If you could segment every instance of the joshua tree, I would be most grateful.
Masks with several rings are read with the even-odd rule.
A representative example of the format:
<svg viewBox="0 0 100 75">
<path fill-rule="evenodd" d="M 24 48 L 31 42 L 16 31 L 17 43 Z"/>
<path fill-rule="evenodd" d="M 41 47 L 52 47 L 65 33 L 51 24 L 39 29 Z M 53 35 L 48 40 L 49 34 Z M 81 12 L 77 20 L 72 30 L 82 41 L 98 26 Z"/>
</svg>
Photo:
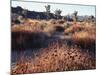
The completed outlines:
<svg viewBox="0 0 100 75">
<path fill-rule="evenodd" d="M 90 17 L 90 18 L 92 22 L 95 22 L 95 18 L 92 14 Z"/>
<path fill-rule="evenodd" d="M 59 9 L 56 9 L 55 12 L 56 17 L 58 20 L 61 15 L 61 12 L 63 12 Z"/>
<path fill-rule="evenodd" d="M 22 14 L 26 20 L 27 16 L 27 11 L 29 11 L 25 9 L 23 11 L 22 9 Z"/>
<path fill-rule="evenodd" d="M 48 13 L 50 13 L 50 5 L 46 5 L 48 6 L 45 6 L 47 14 Z"/>
<path fill-rule="evenodd" d="M 46 10 L 47 19 L 51 18 L 50 17 L 49 13 L 50 15 L 50 5 L 46 5 L 48 6 L 45 6 Z"/>
<path fill-rule="evenodd" d="M 73 18 L 73 21 L 76 22 L 77 22 L 77 17 L 78 11 L 74 11 L 73 16 L 72 14 Z"/>
</svg>

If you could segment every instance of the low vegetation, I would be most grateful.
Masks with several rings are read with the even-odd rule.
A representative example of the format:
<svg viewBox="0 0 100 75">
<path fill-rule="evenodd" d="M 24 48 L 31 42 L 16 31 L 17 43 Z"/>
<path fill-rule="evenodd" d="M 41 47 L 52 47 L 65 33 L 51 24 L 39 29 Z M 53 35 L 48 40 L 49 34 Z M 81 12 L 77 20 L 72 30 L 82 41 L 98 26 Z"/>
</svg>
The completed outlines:
<svg viewBox="0 0 100 75">
<path fill-rule="evenodd" d="M 11 66 L 11 73 L 12 75 L 21 74 L 33 73 L 42 72 L 46 72 L 63 71 L 67 71 L 80 70 L 95 69 L 96 67 L 95 51 L 96 37 L 96 27 L 94 23 L 93 22 L 87 23 L 89 22 L 67 22 L 63 20 L 53 20 L 55 19 L 48 20 L 44 20 L 26 19 L 23 23 L 19 24 L 13 24 L 11 28 L 12 36 L 12 50 L 17 50 L 22 49 L 24 50 L 30 48 L 33 50 L 36 48 L 39 50 L 37 53 L 33 53 L 32 57 L 23 58 L 23 54 L 16 62 L 15 65 Z M 65 37 L 62 39 L 58 38 L 60 37 Z M 68 42 L 70 38 L 70 46 Z M 56 39 L 55 37 L 56 35 Z M 55 41 L 56 40 L 58 41 Z"/>
<path fill-rule="evenodd" d="M 21 59 L 16 63 L 14 68 L 12 68 L 12 75 L 19 74 L 37 73 L 37 72 L 41 73 L 39 72 L 47 72 L 62 71 L 67 71 L 80 70 L 95 69 L 95 58 L 93 56 L 89 55 L 89 52 L 85 52 L 80 48 L 76 46 L 72 46 L 70 47 L 65 43 L 67 42 L 61 41 L 57 41 L 52 43 L 46 48 L 44 48 L 40 49 L 40 52 L 34 55 L 35 58 L 26 59 L 26 60 Z"/>
</svg>

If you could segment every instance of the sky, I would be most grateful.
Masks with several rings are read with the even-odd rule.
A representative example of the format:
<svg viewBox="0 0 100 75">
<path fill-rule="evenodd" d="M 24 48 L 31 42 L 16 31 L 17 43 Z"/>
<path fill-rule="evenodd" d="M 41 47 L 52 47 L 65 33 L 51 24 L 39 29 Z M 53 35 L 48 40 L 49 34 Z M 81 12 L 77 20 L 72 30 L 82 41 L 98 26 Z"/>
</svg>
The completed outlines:
<svg viewBox="0 0 100 75">
<path fill-rule="evenodd" d="M 94 15 L 95 17 L 95 6 L 91 5 L 79 5 L 67 4 L 63 4 L 49 3 L 44 3 L 36 2 L 32 1 L 34 2 L 30 1 L 32 2 L 26 1 L 12 1 L 11 6 L 14 7 L 21 6 L 22 8 L 27 9 L 33 11 L 43 12 L 46 11 L 45 6 L 46 5 L 51 5 L 51 8 L 50 9 L 53 14 L 55 10 L 58 9 L 62 10 L 61 16 L 62 15 L 69 15 L 67 14 L 71 15 L 74 11 L 78 11 L 78 15 L 82 16 L 86 15 L 91 16 L 89 15 Z"/>
</svg>

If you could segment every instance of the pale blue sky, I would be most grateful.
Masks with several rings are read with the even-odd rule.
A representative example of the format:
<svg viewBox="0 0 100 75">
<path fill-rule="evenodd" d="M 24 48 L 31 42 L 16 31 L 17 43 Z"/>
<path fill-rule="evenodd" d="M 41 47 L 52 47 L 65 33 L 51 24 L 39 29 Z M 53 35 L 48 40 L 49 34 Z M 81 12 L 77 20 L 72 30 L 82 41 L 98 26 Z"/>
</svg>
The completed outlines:
<svg viewBox="0 0 100 75">
<path fill-rule="evenodd" d="M 63 4 L 49 3 L 42 3 L 32 2 L 28 2 L 16 1 L 12 1 L 12 6 L 15 7 L 20 6 L 25 9 L 27 9 L 33 11 L 42 11 L 40 12 L 45 11 L 45 7 L 44 6 L 49 4 L 50 6 L 51 4 L 51 11 L 53 14 L 56 9 L 61 9 L 62 11 L 61 15 L 64 15 L 71 14 L 75 11 L 78 11 L 78 15 L 94 15 L 95 17 L 95 6 L 91 5 L 93 6 L 83 5 L 75 5 L 67 4 Z"/>
</svg>

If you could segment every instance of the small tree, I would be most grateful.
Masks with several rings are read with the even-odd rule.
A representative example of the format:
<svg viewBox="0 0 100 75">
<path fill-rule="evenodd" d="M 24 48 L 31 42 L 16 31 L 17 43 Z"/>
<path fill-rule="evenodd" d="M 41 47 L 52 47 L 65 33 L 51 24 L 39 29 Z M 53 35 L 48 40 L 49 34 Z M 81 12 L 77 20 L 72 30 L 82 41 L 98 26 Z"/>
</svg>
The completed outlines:
<svg viewBox="0 0 100 75">
<path fill-rule="evenodd" d="M 92 14 L 90 17 L 90 20 L 93 22 L 95 22 L 95 18 Z"/>
<path fill-rule="evenodd" d="M 50 5 L 46 5 L 48 6 L 45 6 L 47 14 L 48 13 L 50 13 Z"/>
<path fill-rule="evenodd" d="M 48 20 L 50 18 L 50 14 L 49 16 L 50 12 L 50 5 L 46 5 L 48 6 L 45 6 L 46 10 L 46 15 Z"/>
<path fill-rule="evenodd" d="M 63 12 L 59 9 L 56 9 L 55 12 L 56 17 L 58 20 L 61 15 L 61 12 Z"/>
<path fill-rule="evenodd" d="M 76 22 L 77 22 L 77 17 L 78 11 L 74 11 L 73 16 L 72 14 L 73 18 L 73 21 Z"/>
<path fill-rule="evenodd" d="M 27 16 L 27 11 L 29 11 L 25 9 L 23 11 L 22 9 L 22 14 L 26 20 Z"/>
</svg>

